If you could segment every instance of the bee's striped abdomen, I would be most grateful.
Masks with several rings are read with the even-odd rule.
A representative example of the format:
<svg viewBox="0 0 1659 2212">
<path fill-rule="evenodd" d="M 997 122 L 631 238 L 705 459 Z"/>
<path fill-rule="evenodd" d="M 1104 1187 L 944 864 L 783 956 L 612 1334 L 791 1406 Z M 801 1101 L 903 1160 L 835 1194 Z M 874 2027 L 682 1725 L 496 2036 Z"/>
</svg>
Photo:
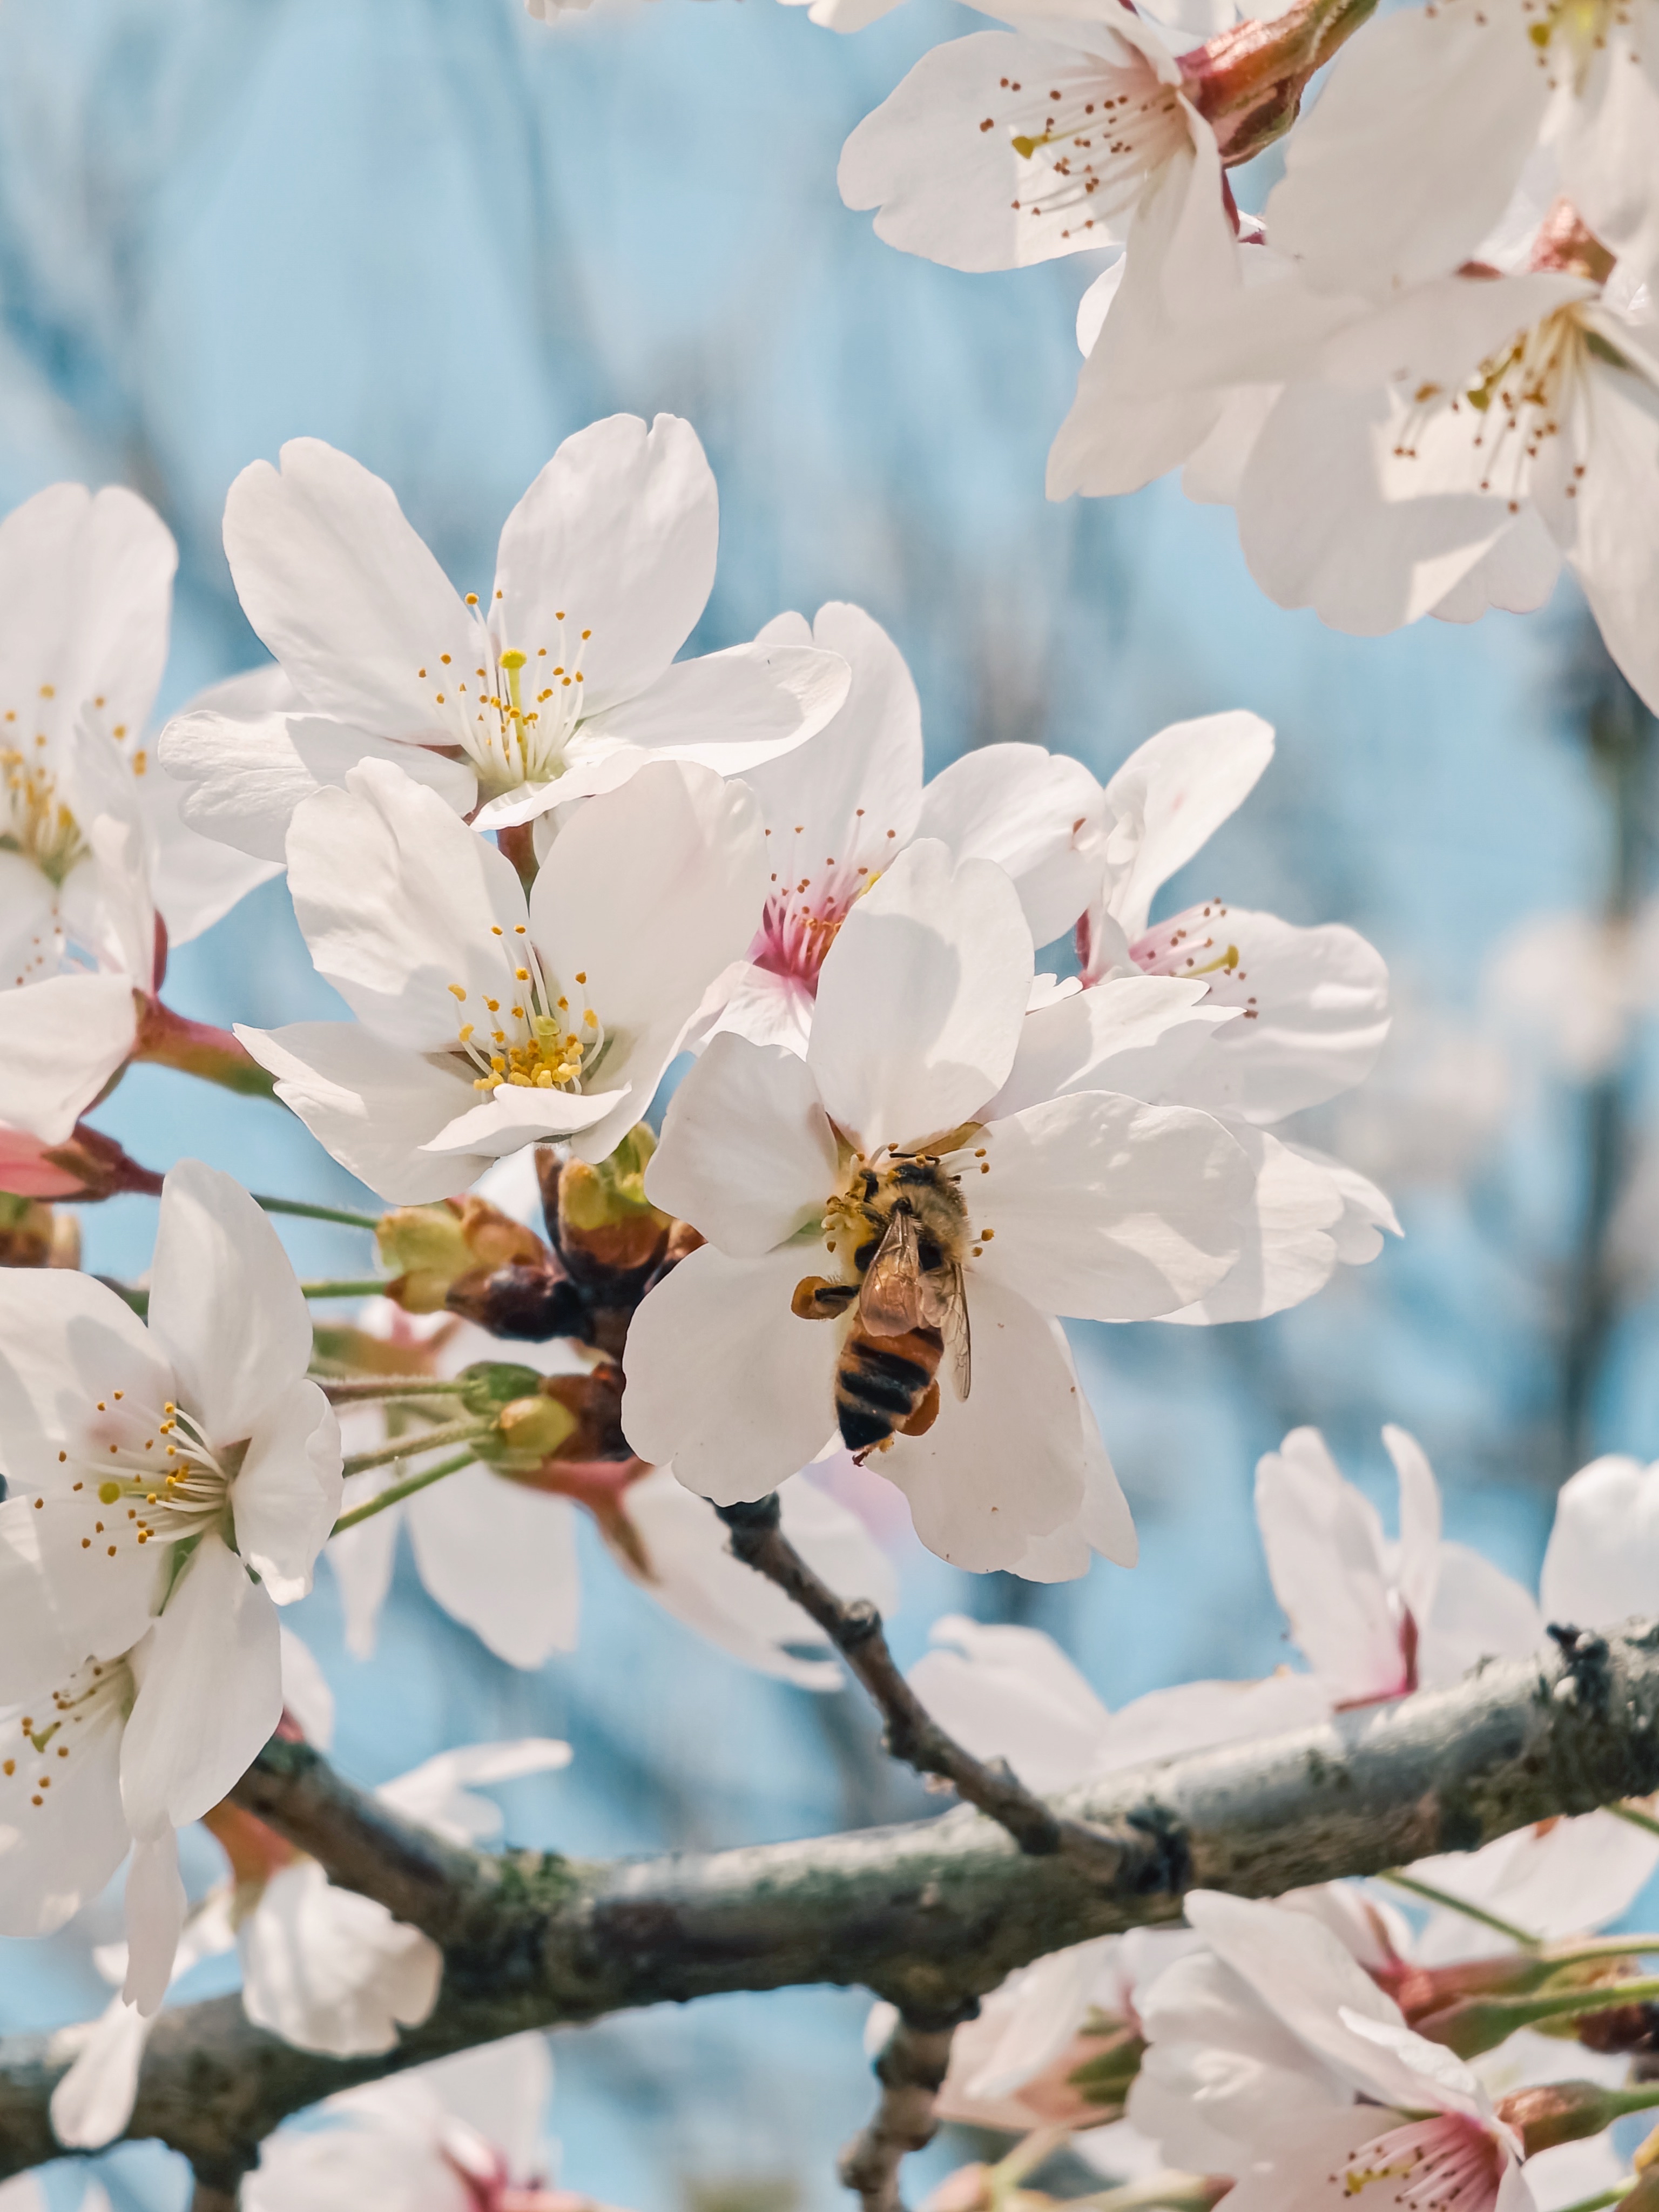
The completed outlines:
<svg viewBox="0 0 1659 2212">
<path fill-rule="evenodd" d="M 899 1336 L 874 1336 L 855 1323 L 847 1340 L 837 1364 L 835 1397 L 838 1425 L 843 1443 L 854 1453 L 868 1452 L 915 1420 L 933 1389 L 944 1346 L 939 1330 L 921 1326 Z"/>
</svg>

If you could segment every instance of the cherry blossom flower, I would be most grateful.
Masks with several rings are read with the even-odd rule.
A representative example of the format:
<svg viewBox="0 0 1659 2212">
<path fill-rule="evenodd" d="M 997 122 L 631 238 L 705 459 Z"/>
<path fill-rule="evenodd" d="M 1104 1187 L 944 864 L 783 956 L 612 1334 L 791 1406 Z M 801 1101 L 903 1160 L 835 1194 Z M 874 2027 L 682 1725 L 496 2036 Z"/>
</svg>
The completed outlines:
<svg viewBox="0 0 1659 2212">
<path fill-rule="evenodd" d="M 1151 1101 L 1202 1108 L 1230 1125 L 1257 1170 L 1259 1202 L 1241 1260 L 1216 1291 L 1172 1320 L 1211 1321 L 1255 1318 L 1304 1299 L 1322 1286 L 1339 1264 L 1362 1264 L 1377 1255 L 1383 1229 L 1400 1233 L 1388 1199 L 1356 1170 L 1295 1140 L 1268 1134 L 1267 1127 L 1348 1090 L 1369 1073 L 1388 1033 L 1388 972 L 1379 955 L 1361 935 L 1340 924 L 1301 927 L 1212 898 L 1151 926 L 1151 905 L 1165 881 L 1192 860 L 1251 790 L 1273 754 L 1273 732 L 1256 716 L 1237 711 L 1171 726 L 1145 742 L 1107 784 L 1101 870 L 1077 935 L 1084 981 L 1137 975 L 1202 981 L 1208 1027 L 1187 1032 L 1190 1048 L 1139 1075 L 1126 1074 L 1121 1086 Z M 1077 1017 L 1033 1013 L 1032 1024 Z"/>
<path fill-rule="evenodd" d="M 806 1688 L 833 1692 L 845 1679 L 837 1660 L 799 1656 L 823 1641 L 799 1609 L 732 1557 L 717 1516 L 665 1470 L 628 1460 L 559 1469 L 568 1487 L 555 1492 L 550 1469 L 528 1483 L 481 1464 L 449 1476 L 333 1539 L 326 1551 L 345 1605 L 348 1648 L 361 1659 L 373 1654 L 379 1613 L 390 1584 L 398 1527 L 407 1527 L 417 1571 L 430 1596 L 509 1664 L 530 1669 L 577 1645 L 580 1603 L 574 1516 L 586 1509 L 620 1568 L 669 1613 L 743 1662 Z M 808 1479 L 785 1492 L 785 1531 L 833 1589 L 870 1597 L 885 1614 L 899 1597 L 892 1565 L 854 1515 Z M 359 1316 L 359 1326 L 420 1355 L 424 1371 L 454 1375 L 475 1360 L 501 1358 L 501 1341 L 450 1315 L 415 1318 L 381 1301 Z M 574 1346 L 515 1343 L 513 1358 L 551 1374 L 581 1364 Z M 353 1480 L 353 1497 L 365 1498 L 420 1470 L 423 1457 L 413 1448 L 409 1457 Z M 342 1426 L 354 1449 L 382 1440 L 384 1416 L 368 1407 L 347 1410 Z"/>
<path fill-rule="evenodd" d="M 178 819 L 178 794 L 154 769 L 143 728 L 166 664 L 175 545 L 146 502 L 123 489 L 58 483 L 38 494 L 0 520 L 0 1120 L 50 1142 L 58 1142 L 136 1049 L 141 1005 L 158 984 L 157 908 L 175 943 L 199 933 L 270 870 L 198 837 Z"/>
<path fill-rule="evenodd" d="M 113 1291 L 81 1273 L 0 1274 L 0 1416 L 9 1496 L 0 1510 L 0 1695 L 9 1701 L 0 1770 L 0 1860 L 7 1932 L 47 1932 L 97 1891 L 135 1841 L 128 1885 L 129 1995 L 147 2013 L 161 2001 L 182 1915 L 173 1832 L 223 1797 L 276 1725 L 283 1703 L 276 1607 L 304 1595 L 340 1502 L 338 1429 L 320 1391 L 305 1376 L 313 1344 L 309 1312 L 269 1220 L 230 1178 L 193 1161 L 170 1172 L 162 1194 L 147 1328 Z"/>
<path fill-rule="evenodd" d="M 1374 2186 L 1401 2212 L 1533 2212 L 1536 2203 L 1521 2167 L 1521 2145 L 1474 2072 L 1444 2048 L 1419 2038 L 1334 1933 L 1311 1916 L 1199 1890 L 1185 1899 L 1188 1917 L 1208 1949 L 1172 1965 L 1147 1991 L 1140 2013 L 1149 2046 L 1129 2096 L 1130 2118 L 1178 2168 L 1235 2178 L 1226 2202 L 1238 2212 L 1304 2212 L 1347 2204 Z"/>
<path fill-rule="evenodd" d="M 1199 1681 L 1149 1693 L 1112 1713 L 1049 1636 L 1024 1626 L 981 1625 L 953 1614 L 934 1623 L 931 1648 L 908 1673 L 927 1710 L 978 1758 L 1007 1759 L 1030 1789 L 1048 1796 L 1112 1772 L 1226 1742 L 1253 1741 L 1310 1723 L 1324 1717 L 1325 1698 L 1307 1676 L 1282 1673 L 1261 1682 Z M 1141 1992 L 1195 1940 L 1183 1930 L 1147 1929 L 1068 1947 L 1017 1972 L 982 2002 L 978 2018 L 957 2032 L 944 2095 L 952 2118 L 994 2126 L 993 2109 L 1046 2085 L 1020 2125 L 1061 2118 L 1085 2124 L 1090 2100 L 1064 2076 L 1103 2058 L 1109 2045 L 1124 2048 L 1123 2087 L 1133 2075 Z"/>
<path fill-rule="evenodd" d="M 368 760 L 348 771 L 344 790 L 319 790 L 297 811 L 288 843 L 295 913 L 319 972 L 336 985 L 358 1018 L 350 1024 L 307 1023 L 236 1034 L 276 1079 L 277 1091 L 334 1156 L 390 1201 L 411 1202 L 455 1195 L 494 1159 L 548 1135 L 571 1136 L 580 1156 L 602 1160 L 642 1112 L 710 981 L 749 941 L 764 896 L 766 868 L 757 808 L 746 789 L 697 764 L 659 761 L 571 817 L 526 896 L 515 868 L 493 844 L 468 830 L 439 797 L 386 762 Z"/>
<path fill-rule="evenodd" d="M 1316 1680 L 1338 1711 L 1457 1681 L 1485 1657 L 1530 1657 L 1544 1642 L 1546 1620 L 1607 1624 L 1649 1607 L 1659 1568 L 1659 1480 L 1629 1460 L 1597 1461 L 1563 1486 L 1540 1588 L 1541 1606 L 1477 1552 L 1442 1538 L 1439 1488 L 1422 1449 L 1401 1428 L 1382 1431 L 1401 1485 L 1400 1541 L 1388 1542 L 1372 1504 L 1342 1477 L 1317 1431 L 1300 1428 L 1258 1464 L 1256 1508 L 1274 1589 Z M 1453 1853 L 1418 1863 L 1418 1877 L 1540 1940 L 1554 1940 L 1618 1919 L 1659 1866 L 1659 1839 L 1605 1811 L 1520 1829 L 1472 1853 Z M 1415 1953 L 1426 1962 L 1505 1948 L 1496 1932 L 1449 1911 L 1431 1919 Z"/>
<path fill-rule="evenodd" d="M 1029 744 L 989 744 L 963 756 L 924 787 L 920 704 L 905 662 L 886 632 L 860 608 L 833 602 L 821 608 L 811 629 L 799 615 L 780 616 L 760 634 L 762 642 L 812 643 L 837 653 L 853 671 L 847 702 L 812 742 L 747 775 L 766 823 L 770 881 L 763 918 L 745 960 L 711 990 L 708 1034 L 726 1030 L 804 1052 L 822 963 L 852 906 L 915 836 L 939 838 L 958 856 L 994 860 L 1014 881 L 1034 941 L 1042 946 L 1069 929 L 1082 909 L 1099 866 L 1092 853 L 1103 801 L 1098 783 L 1080 763 Z"/>
<path fill-rule="evenodd" d="M 244 2007 L 251 2021 L 299 2048 L 343 2057 L 379 2055 L 396 2047 L 401 2030 L 423 2023 L 436 2002 L 443 1972 L 442 1954 L 429 1939 L 373 1900 L 330 1884 L 319 1865 L 238 1806 L 213 1808 L 207 1823 L 231 1861 L 231 1877 L 209 1892 L 186 1920 L 170 1979 L 174 1985 L 204 1959 L 235 1949 L 240 1956 Z M 438 1755 L 374 1793 L 382 1802 L 459 1844 L 483 1844 L 500 1835 L 501 1811 L 472 1788 L 561 1768 L 569 1762 L 568 1745 L 545 1738 L 466 1746 Z M 151 2022 L 118 1995 L 101 2017 L 81 2033 L 75 2059 L 53 2091 L 51 2107 L 54 2135 L 68 2148 L 98 2150 L 117 2139 L 129 2124 Z M 126 1948 L 118 1943 L 94 1953 L 100 1973 L 118 1984 L 126 1972 Z M 284 1631 L 285 1694 L 292 1640 Z"/>
<path fill-rule="evenodd" d="M 278 2130 L 262 2147 L 259 2165 L 242 2185 L 249 2212 L 398 2212 L 415 2205 L 425 2212 L 605 2212 L 577 2196 L 538 2186 L 535 2178 L 542 2163 L 544 2115 L 552 2087 L 552 2063 L 542 2036 L 528 2033 L 329 2099 L 319 2107 L 325 2126 Z"/>
<path fill-rule="evenodd" d="M 1036 16 L 1036 31 L 983 31 L 933 47 L 848 140 L 840 161 L 839 186 L 849 208 L 876 210 L 876 233 L 891 245 L 963 270 L 981 270 L 1023 266 L 1121 240 L 1150 179 L 1202 148 L 1213 158 L 1214 135 L 1183 94 L 1180 65 L 1158 30 L 1117 0 L 1096 0 L 1067 14 L 1012 0 L 996 11 L 1012 22 Z M 1218 188 L 1212 195 L 1210 217 L 1224 239 L 1228 227 Z"/>
<path fill-rule="evenodd" d="M 634 1449 L 720 1503 L 761 1497 L 812 1459 L 836 1425 L 854 1449 L 884 1443 L 879 1468 L 905 1492 L 921 1540 L 951 1562 L 979 1570 L 1006 1565 L 1079 1511 L 1089 1473 L 1107 1464 L 1061 1346 L 1055 1312 L 1120 1321 L 1177 1308 L 1214 1285 L 1231 1266 L 1254 1185 L 1240 1149 L 1210 1116 L 1083 1091 L 986 1118 L 1014 1066 L 1033 977 L 1032 941 L 1012 885 L 1000 869 L 924 839 L 912 845 L 848 918 L 823 969 L 806 1059 L 736 1036 L 717 1036 L 676 1092 L 645 1182 L 648 1196 L 709 1238 L 647 1296 L 631 1323 L 623 1425 Z M 892 1418 L 837 1407 L 837 1369 L 854 1328 L 868 1202 L 919 1176 L 928 1184 L 931 1226 L 953 1244 L 973 1344 L 974 1395 L 968 1411 L 947 1376 L 942 1396 L 915 1361 L 875 1346 L 864 1360 Z M 1115 1556 L 1128 1554 L 1132 1532 L 1118 1498 Z"/>
<path fill-rule="evenodd" d="M 243 607 L 291 687 L 288 702 L 252 716 L 203 711 L 177 718 L 162 735 L 163 766 L 190 787 L 182 811 L 200 830 L 267 860 L 281 860 L 287 823 L 303 797 L 370 757 L 393 759 L 487 830 L 526 822 L 574 799 L 613 788 L 650 760 L 695 761 L 720 774 L 738 774 L 809 738 L 842 702 L 848 674 L 834 657 L 793 647 L 749 644 L 684 662 L 674 659 L 701 616 L 714 580 L 719 508 L 714 478 L 695 432 L 678 417 L 611 416 L 566 439 L 506 521 L 489 605 L 458 594 L 381 480 L 320 441 L 300 439 L 283 447 L 279 468 L 256 461 L 232 484 L 225 514 L 226 550 Z"/>
<path fill-rule="evenodd" d="M 1317 1430 L 1297 1428 L 1258 1464 L 1255 1503 L 1273 1587 L 1298 1646 L 1338 1711 L 1456 1681 L 1482 1657 L 1530 1656 L 1543 1642 L 1543 1620 L 1528 1594 L 1470 1547 L 1442 1540 L 1439 1489 L 1422 1448 L 1402 1429 L 1387 1425 L 1382 1433 L 1400 1482 L 1401 1535 L 1397 1546 L 1385 1540 L 1379 1515 L 1362 1492 L 1343 1478 Z"/>
<path fill-rule="evenodd" d="M 1289 140 L 1285 176 L 1267 200 L 1267 222 L 1282 247 L 1302 261 L 1318 289 L 1383 293 L 1444 276 L 1479 255 L 1541 145 L 1557 165 L 1562 187 L 1598 235 L 1645 274 L 1659 246 L 1659 15 L 1650 0 L 1615 5 L 1599 0 L 1579 10 L 1538 9 L 1525 0 L 1437 0 L 1434 6 L 1402 9 L 1365 30 L 1358 53 L 1339 58 L 1320 97 Z"/>
</svg>

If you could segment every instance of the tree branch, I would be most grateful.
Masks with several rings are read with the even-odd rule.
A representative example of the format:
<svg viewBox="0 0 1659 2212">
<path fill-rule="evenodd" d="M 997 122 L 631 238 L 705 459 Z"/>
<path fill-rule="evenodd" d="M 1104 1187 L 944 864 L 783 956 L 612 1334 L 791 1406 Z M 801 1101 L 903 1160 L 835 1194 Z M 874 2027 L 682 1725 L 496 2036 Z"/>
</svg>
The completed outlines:
<svg viewBox="0 0 1659 2212">
<path fill-rule="evenodd" d="M 1390 1869 L 1436 1852 L 1471 1850 L 1522 1826 L 1659 1790 L 1659 1624 L 1635 1622 L 1602 1637 L 1565 1630 L 1537 1661 L 1492 1662 L 1454 1688 L 1421 1693 L 1262 1743 L 1229 1746 L 1103 1778 L 1053 1801 L 1058 1817 L 1158 1838 L 1157 1856 L 1088 1868 L 1065 1854 L 1022 1855 L 1006 1831 L 967 1807 L 907 1826 L 659 1861 L 588 1864 L 528 1851 L 492 1856 L 454 1850 L 351 1789 L 302 1746 L 270 1746 L 239 1791 L 240 1802 L 327 1866 L 336 1879 L 406 1914 L 446 1946 L 444 1986 L 433 2015 L 388 2056 L 347 2061 L 297 2051 L 250 2025 L 236 1996 L 164 2011 L 150 2034 L 129 2135 L 161 2139 L 187 2156 L 209 2184 L 234 2174 L 282 2118 L 338 2089 L 525 2029 L 587 2021 L 630 2006 L 815 1983 L 865 1985 L 920 2021 L 956 2017 L 1019 1965 L 1090 1937 L 1178 1917 L 1182 1891 L 1200 1885 L 1252 1896 Z M 0 2043 L 0 2178 L 58 2156 L 46 2106 L 70 2054 L 41 2036 Z"/>
<path fill-rule="evenodd" d="M 443 1947 L 467 1940 L 481 1911 L 486 1913 L 499 1893 L 505 1862 L 453 1844 L 403 1816 L 338 1775 L 312 1745 L 279 1736 L 271 1739 L 230 1794 L 231 1800 L 320 1863 L 332 1882 L 374 1899 Z"/>
<path fill-rule="evenodd" d="M 781 1530 L 780 1502 L 775 1492 L 758 1501 L 715 1509 L 730 1532 L 732 1554 L 774 1583 L 822 1628 L 872 1699 L 884 1721 L 884 1744 L 890 1754 L 920 1772 L 950 1783 L 959 1796 L 1001 1825 L 1024 1852 L 1036 1856 L 1064 1853 L 1082 1863 L 1113 1873 L 1127 1856 L 1146 1857 L 1157 1848 L 1156 1832 L 1112 1834 L 1058 1814 L 1022 1784 L 1005 1760 L 982 1762 L 950 1735 L 928 1712 L 892 1657 L 878 1609 L 867 1599 L 843 1600 L 814 1572 Z"/>
<path fill-rule="evenodd" d="M 941 2024 L 901 2014 L 874 2066 L 882 2092 L 875 2116 L 843 2153 L 838 2165 L 838 2178 L 858 2196 L 864 2212 L 904 2212 L 897 2179 L 903 2157 L 927 2146 L 937 2130 L 936 2102 L 948 2069 L 956 2021 Z"/>
</svg>

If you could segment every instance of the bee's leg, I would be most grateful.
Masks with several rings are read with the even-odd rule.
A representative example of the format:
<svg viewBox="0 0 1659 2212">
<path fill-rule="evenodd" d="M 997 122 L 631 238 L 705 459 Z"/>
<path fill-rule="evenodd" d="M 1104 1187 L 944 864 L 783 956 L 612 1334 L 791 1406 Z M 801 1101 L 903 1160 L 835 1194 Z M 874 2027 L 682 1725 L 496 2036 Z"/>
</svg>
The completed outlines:
<svg viewBox="0 0 1659 2212">
<path fill-rule="evenodd" d="M 858 1293 L 858 1285 L 834 1282 L 822 1277 L 810 1276 L 802 1279 L 795 1287 L 791 1298 L 792 1311 L 799 1317 L 817 1320 L 833 1318 L 843 1312 Z"/>
<path fill-rule="evenodd" d="M 940 1408 L 940 1393 L 936 1378 L 929 1386 L 914 1413 L 907 1419 L 897 1425 L 899 1432 L 910 1437 L 919 1437 L 927 1432 L 937 1419 Z"/>
</svg>

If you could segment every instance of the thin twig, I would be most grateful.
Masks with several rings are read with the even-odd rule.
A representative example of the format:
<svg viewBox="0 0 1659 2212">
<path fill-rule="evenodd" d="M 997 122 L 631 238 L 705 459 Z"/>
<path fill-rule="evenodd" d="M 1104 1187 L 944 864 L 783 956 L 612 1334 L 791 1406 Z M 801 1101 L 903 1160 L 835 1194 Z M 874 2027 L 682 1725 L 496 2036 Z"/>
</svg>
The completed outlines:
<svg viewBox="0 0 1659 2212">
<path fill-rule="evenodd" d="M 394 1439 L 385 1445 L 349 1455 L 343 1463 L 343 1474 L 348 1478 L 414 1455 L 477 1439 L 489 1432 L 495 1424 L 469 1419 L 440 1425 Z"/>
<path fill-rule="evenodd" d="M 365 1297 L 382 1295 L 387 1288 L 387 1278 L 325 1279 L 302 1281 L 300 1287 L 306 1298 L 322 1300 Z"/>
<path fill-rule="evenodd" d="M 252 1194 L 256 1204 L 269 1213 L 319 1220 L 374 1231 L 380 1226 L 380 1217 L 368 1215 L 356 1211 L 259 1194 Z"/>
<path fill-rule="evenodd" d="M 1538 1950 L 1543 1939 L 1468 1900 L 1398 1869 L 1391 1869 L 1378 1877 L 1382 1882 L 1439 1909 L 1451 1911 L 1505 1937 L 1524 1950 Z"/>
<path fill-rule="evenodd" d="M 731 1549 L 736 1557 L 769 1580 L 803 1609 L 823 1630 L 870 1696 L 884 1720 L 884 1741 L 890 1754 L 921 1773 L 947 1781 L 963 1799 L 1001 1824 L 1024 1852 L 1036 1856 L 1060 1854 L 1120 1879 L 1125 1851 L 1153 1854 L 1162 1841 L 1154 1832 L 1115 1834 L 1058 1814 L 1019 1781 L 1006 1761 L 983 1762 L 953 1739 L 928 1712 L 893 1659 L 877 1608 L 867 1599 L 842 1600 L 811 1570 L 781 1530 L 779 1499 L 774 1493 L 758 1501 L 715 1509 L 731 1533 Z"/>
<path fill-rule="evenodd" d="M 947 2072 L 957 2020 L 940 2022 L 901 2014 L 873 2068 L 882 2090 L 875 2114 L 843 2152 L 838 2165 L 839 2178 L 859 2198 L 865 2212 L 904 2212 L 898 2175 L 903 2157 L 927 2146 L 937 2130 L 936 2101 Z"/>
<path fill-rule="evenodd" d="M 330 1534 L 337 1536 L 433 1484 L 475 1463 L 476 1455 L 465 1449 L 433 1467 L 422 1470 L 401 1482 L 391 1486 L 362 1504 L 350 1510 L 338 1517 Z"/>
<path fill-rule="evenodd" d="M 428 1396 L 459 1395 L 469 1387 L 464 1379 L 413 1376 L 401 1378 L 394 1375 L 315 1377 L 331 1404 L 368 1403 Z"/>
</svg>

